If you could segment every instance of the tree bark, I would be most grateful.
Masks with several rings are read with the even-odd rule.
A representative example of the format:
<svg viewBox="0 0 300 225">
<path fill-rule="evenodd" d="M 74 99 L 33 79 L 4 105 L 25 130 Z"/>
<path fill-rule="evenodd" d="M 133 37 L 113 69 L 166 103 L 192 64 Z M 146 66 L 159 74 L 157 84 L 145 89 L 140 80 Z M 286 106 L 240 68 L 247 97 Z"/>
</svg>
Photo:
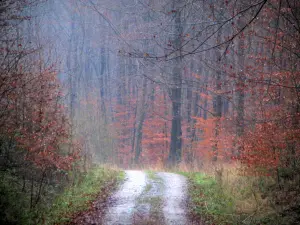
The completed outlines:
<svg viewBox="0 0 300 225">
<path fill-rule="evenodd" d="M 143 92 L 141 101 L 139 105 L 140 106 L 139 115 L 137 122 L 138 125 L 136 129 L 135 136 L 135 155 L 134 160 L 135 164 L 137 164 L 139 163 L 139 159 L 142 149 L 142 140 L 143 132 L 142 134 L 143 122 L 144 124 L 146 110 L 145 109 L 146 105 L 145 103 L 147 91 L 147 80 L 145 77 L 143 80 Z"/>
<path fill-rule="evenodd" d="M 182 83 L 182 70 L 181 66 L 182 62 L 181 51 L 181 37 L 182 33 L 181 14 L 179 10 L 175 10 L 176 9 L 177 1 L 174 1 L 173 5 L 174 9 L 175 18 L 174 43 L 174 48 L 176 49 L 175 56 L 174 62 L 173 60 L 174 65 L 172 73 L 172 80 L 173 84 L 170 91 L 171 95 L 172 107 L 172 119 L 171 136 L 171 140 L 169 156 L 169 163 L 174 164 L 179 163 L 181 159 L 182 147 L 182 132 L 181 121 L 182 123 L 181 115 Z"/>
</svg>

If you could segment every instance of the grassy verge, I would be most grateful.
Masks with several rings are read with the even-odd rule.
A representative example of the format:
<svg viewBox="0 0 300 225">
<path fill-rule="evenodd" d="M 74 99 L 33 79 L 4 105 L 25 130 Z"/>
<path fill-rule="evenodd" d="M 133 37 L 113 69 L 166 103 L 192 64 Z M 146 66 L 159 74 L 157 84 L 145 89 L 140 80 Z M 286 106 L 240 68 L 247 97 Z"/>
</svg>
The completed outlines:
<svg viewBox="0 0 300 225">
<path fill-rule="evenodd" d="M 95 167 L 85 174 L 81 174 L 77 173 L 77 178 L 70 185 L 65 179 L 60 182 L 44 182 L 42 187 L 38 181 L 40 175 L 37 171 L 35 175 L 32 175 L 35 180 L 29 180 L 30 176 L 27 176 L 26 179 L 22 179 L 22 176 L 17 176 L 19 173 L 13 170 L 0 171 L 0 224 L 58 224 L 70 221 L 72 217 L 78 212 L 88 209 L 92 201 L 98 197 L 104 199 L 110 194 L 108 190 L 113 190 L 117 185 L 118 181 L 122 180 L 124 176 L 123 172 L 107 168 Z M 32 170 L 27 173 L 35 174 L 33 172 L 38 170 Z"/>
<path fill-rule="evenodd" d="M 239 175 L 238 169 L 230 169 L 223 172 L 221 176 L 210 176 L 203 173 L 195 172 L 178 172 L 187 177 L 189 181 L 190 213 L 194 221 L 199 221 L 199 220 L 214 224 L 241 224 L 250 225 L 261 224 L 269 225 L 296 224 L 295 221 L 300 221 L 294 218 L 300 218 L 295 215 L 298 211 L 293 208 L 280 209 L 280 211 L 275 209 L 281 206 L 274 200 L 274 193 L 278 195 L 274 186 L 274 179 L 271 177 L 258 177 Z"/>
<path fill-rule="evenodd" d="M 119 171 L 100 167 L 95 167 L 97 168 L 92 169 L 79 181 L 69 188 L 65 189 L 63 193 L 56 198 L 44 220 L 46 224 L 61 224 L 69 222 L 76 213 L 86 210 L 90 207 L 91 204 L 97 197 L 106 198 L 108 197 L 110 191 L 114 189 L 118 182 L 124 179 L 124 173 Z"/>
<path fill-rule="evenodd" d="M 191 215 L 197 219 L 205 220 L 211 222 L 218 224 L 234 224 L 241 218 L 235 218 L 239 216 L 237 216 L 235 210 L 235 202 L 234 197 L 226 193 L 213 177 L 208 176 L 204 174 L 196 172 L 191 173 L 187 172 L 182 172 L 181 174 L 186 176 L 189 180 L 189 193 L 191 201 Z"/>
</svg>

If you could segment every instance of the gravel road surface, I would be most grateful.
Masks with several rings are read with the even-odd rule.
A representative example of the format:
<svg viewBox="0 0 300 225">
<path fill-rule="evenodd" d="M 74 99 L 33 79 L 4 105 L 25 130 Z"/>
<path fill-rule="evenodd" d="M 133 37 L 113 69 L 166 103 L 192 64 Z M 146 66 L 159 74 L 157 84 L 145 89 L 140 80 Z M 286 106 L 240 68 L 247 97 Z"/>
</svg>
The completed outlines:
<svg viewBox="0 0 300 225">
<path fill-rule="evenodd" d="M 127 225 L 186 225 L 195 224 L 188 221 L 187 210 L 187 181 L 185 177 L 178 174 L 163 172 L 150 172 L 127 170 L 125 180 L 123 184 L 119 188 L 108 200 L 105 204 L 98 204 L 100 206 L 95 210 L 86 213 L 82 216 L 76 219 L 74 224 Z M 97 201 L 94 203 L 97 207 Z"/>
</svg>

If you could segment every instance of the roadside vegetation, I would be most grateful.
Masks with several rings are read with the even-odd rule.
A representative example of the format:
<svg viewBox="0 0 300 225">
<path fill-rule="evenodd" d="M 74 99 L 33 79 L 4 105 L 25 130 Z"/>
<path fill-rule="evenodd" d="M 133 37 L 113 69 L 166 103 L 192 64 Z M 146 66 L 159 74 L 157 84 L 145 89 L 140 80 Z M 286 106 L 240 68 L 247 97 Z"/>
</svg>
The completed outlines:
<svg viewBox="0 0 300 225">
<path fill-rule="evenodd" d="M 63 185 L 60 183 L 48 183 L 43 185 L 43 189 L 40 194 L 38 202 L 33 205 L 36 200 L 35 196 L 39 194 L 38 192 L 34 192 L 26 191 L 25 187 L 22 188 L 22 182 L 11 172 L 1 172 L 1 182 L 0 186 L 1 200 L 1 215 L 0 220 L 1 224 L 63 224 L 69 222 L 76 213 L 86 210 L 90 207 L 91 202 L 97 198 L 102 198 L 106 199 L 110 193 L 124 177 L 124 173 L 118 170 L 101 167 L 93 167 L 88 172 L 78 174 L 71 183 L 66 183 Z"/>
<path fill-rule="evenodd" d="M 55 224 L 68 221 L 74 213 L 87 208 L 92 200 L 104 193 L 105 188 L 114 186 L 120 178 L 120 171 L 104 168 L 94 167 L 93 163 L 104 164 L 103 160 L 97 160 L 96 154 L 103 156 L 101 152 L 102 148 L 87 143 L 85 131 L 77 123 L 82 122 L 74 114 L 74 101 L 69 98 L 71 92 L 65 89 L 65 85 L 59 77 L 61 70 L 59 58 L 50 53 L 53 46 L 45 43 L 40 35 L 46 34 L 42 27 L 50 21 L 44 17 L 45 13 L 41 13 L 41 9 L 49 7 L 51 1 L 27 0 L 0 1 L 0 31 L 1 35 L 0 46 L 0 165 L 0 224 Z M 97 124 L 97 129 L 105 130 L 105 127 Z M 112 150 L 111 146 L 105 145 L 107 149 Z"/>
<path fill-rule="evenodd" d="M 252 176 L 243 174 L 241 168 L 235 167 L 228 167 L 230 168 L 216 169 L 214 171 L 204 170 L 206 172 L 178 172 L 187 177 L 189 182 L 190 212 L 193 221 L 204 221 L 216 224 L 273 224 L 271 225 L 280 224 L 296 224 L 300 222 L 299 211 L 299 199 L 297 199 L 297 191 L 291 191 L 296 189 L 295 181 L 285 179 L 286 183 L 286 189 L 281 188 L 275 177 L 269 176 Z M 280 179 L 283 179 L 283 175 Z"/>
<path fill-rule="evenodd" d="M 60 195 L 55 199 L 48 214 L 47 212 L 45 216 L 46 224 L 62 224 L 68 222 L 78 213 L 89 209 L 93 201 L 98 198 L 102 198 L 104 202 L 115 189 L 120 182 L 124 179 L 124 172 L 117 170 L 101 167 L 95 167 L 88 172 L 75 182 L 72 186 L 68 188 Z"/>
</svg>

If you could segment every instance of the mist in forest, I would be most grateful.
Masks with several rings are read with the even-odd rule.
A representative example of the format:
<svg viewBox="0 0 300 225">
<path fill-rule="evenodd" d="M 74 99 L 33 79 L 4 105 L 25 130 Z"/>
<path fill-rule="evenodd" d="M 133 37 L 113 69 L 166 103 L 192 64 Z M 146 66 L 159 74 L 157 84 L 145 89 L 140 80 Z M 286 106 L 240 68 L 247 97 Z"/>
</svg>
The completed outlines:
<svg viewBox="0 0 300 225">
<path fill-rule="evenodd" d="M 126 169 L 166 169 L 194 171 L 213 171 L 217 184 L 224 185 L 225 170 L 229 168 L 238 172 L 233 176 L 244 176 L 253 181 L 253 188 L 265 185 L 261 180 L 268 179 L 271 195 L 260 199 L 270 198 L 277 205 L 275 193 L 281 192 L 288 179 L 292 194 L 287 194 L 282 198 L 291 199 L 299 195 L 299 177 L 300 141 L 300 3 L 293 0 L 140 0 L 8 0 L 0 2 L 0 65 L 0 174 L 4 182 L 0 189 L 5 193 L 20 193 L 3 202 L 14 202 L 27 192 L 26 206 L 31 214 L 45 202 L 53 202 L 43 196 L 59 194 L 67 186 L 79 182 L 97 165 Z M 251 189 L 263 196 L 268 196 L 261 190 Z M 281 208 L 280 213 L 289 211 L 292 207 Z M 9 189 L 12 183 L 17 183 L 16 189 Z M 254 193 L 256 204 L 260 208 L 257 197 Z M 10 214 L 2 210 L 5 218 Z M 116 171 L 110 178 L 118 176 Z"/>
<path fill-rule="evenodd" d="M 271 164 L 277 164 L 277 156 L 274 158 L 270 148 L 280 149 L 295 139 L 287 141 L 287 137 L 281 134 L 287 130 L 297 130 L 299 105 L 297 88 L 299 84 L 297 42 L 297 28 L 288 29 L 293 23 L 277 16 L 276 10 L 270 10 L 268 4 L 278 6 L 283 14 L 289 14 L 289 3 L 259 1 L 255 2 L 241 1 L 235 4 L 229 1 L 100 1 L 47 1 L 42 8 L 45 13 L 41 17 L 42 40 L 50 40 L 47 44 L 52 43 L 51 52 L 47 52 L 47 57 L 58 59 L 59 74 L 71 123 L 72 135 L 84 142 L 83 154 L 90 160 L 114 163 L 126 168 L 135 165 L 167 165 L 182 162 L 190 165 L 199 166 L 208 161 L 231 162 L 232 158 L 238 158 L 247 164 L 266 164 L 263 159 L 254 159 L 257 152 L 267 153 Z M 269 139 L 278 136 L 277 143 L 267 143 Z M 257 137 L 264 143 L 257 146 Z M 279 119 L 285 126 L 278 124 Z"/>
</svg>

